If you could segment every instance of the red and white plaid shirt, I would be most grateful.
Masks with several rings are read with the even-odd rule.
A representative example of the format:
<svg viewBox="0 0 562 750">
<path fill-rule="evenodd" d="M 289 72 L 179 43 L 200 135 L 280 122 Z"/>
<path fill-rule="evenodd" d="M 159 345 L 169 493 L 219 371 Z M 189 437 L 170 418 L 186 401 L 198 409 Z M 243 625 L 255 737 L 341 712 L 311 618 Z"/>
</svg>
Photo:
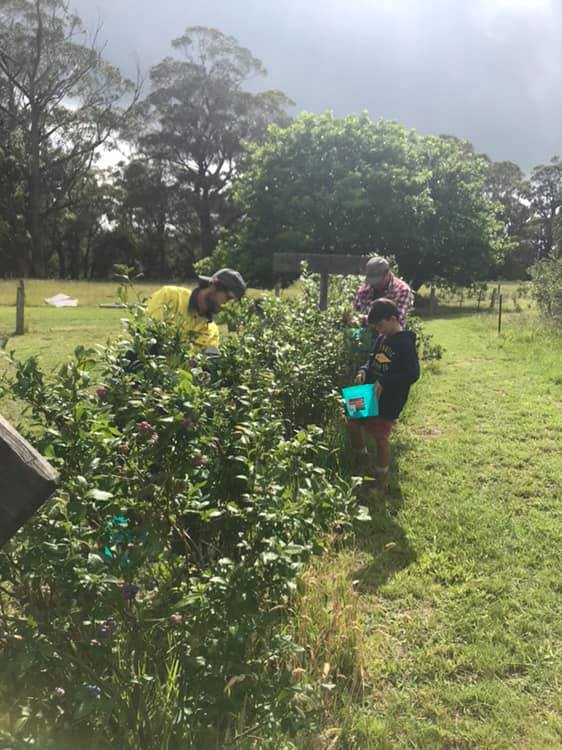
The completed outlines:
<svg viewBox="0 0 562 750">
<path fill-rule="evenodd" d="M 413 304 L 413 294 L 408 284 L 390 272 L 389 271 L 387 281 L 382 291 L 376 290 L 369 284 L 365 283 L 357 290 L 352 302 L 353 310 L 363 315 L 368 315 L 373 301 L 383 297 L 393 302 L 396 306 L 399 312 L 399 322 L 404 328 L 409 311 Z"/>
</svg>

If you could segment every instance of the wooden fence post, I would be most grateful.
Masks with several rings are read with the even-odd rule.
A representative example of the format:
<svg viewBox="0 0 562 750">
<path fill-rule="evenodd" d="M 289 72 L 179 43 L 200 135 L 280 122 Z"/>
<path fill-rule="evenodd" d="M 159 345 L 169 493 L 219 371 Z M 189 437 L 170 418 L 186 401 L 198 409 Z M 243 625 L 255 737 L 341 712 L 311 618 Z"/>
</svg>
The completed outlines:
<svg viewBox="0 0 562 750">
<path fill-rule="evenodd" d="M 501 333 L 502 319 L 502 300 L 503 296 L 500 292 L 499 297 L 498 318 L 498 335 L 502 334 Z"/>
<path fill-rule="evenodd" d="M 333 274 L 338 275 L 364 275 L 369 256 L 333 254 L 328 253 L 324 254 L 274 253 L 274 272 L 279 273 L 300 273 L 303 260 L 307 263 L 309 271 L 320 275 L 319 305 L 320 309 L 326 309 L 328 301 L 329 276 Z"/>
<path fill-rule="evenodd" d="M 17 290 L 16 307 L 16 335 L 23 335 L 25 327 L 25 292 L 24 281 L 20 280 Z"/>
</svg>

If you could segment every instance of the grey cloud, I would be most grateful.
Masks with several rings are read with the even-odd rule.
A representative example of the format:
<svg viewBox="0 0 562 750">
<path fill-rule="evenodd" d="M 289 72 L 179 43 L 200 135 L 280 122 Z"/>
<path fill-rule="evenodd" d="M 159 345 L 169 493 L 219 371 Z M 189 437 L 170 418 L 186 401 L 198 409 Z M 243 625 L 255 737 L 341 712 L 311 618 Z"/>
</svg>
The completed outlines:
<svg viewBox="0 0 562 750">
<path fill-rule="evenodd" d="M 336 0 L 172 0 L 72 0 L 72 4 L 91 28 L 99 16 L 103 21 L 102 38 L 107 39 L 106 56 L 130 74 L 136 57 L 145 70 L 171 52 L 169 42 L 191 24 L 211 25 L 233 35 L 262 59 L 270 74 L 263 85 L 282 89 L 297 102 L 297 109 L 319 112 L 330 109 L 341 115 L 367 109 L 373 117 L 390 117 L 426 133 L 450 133 L 471 140 L 477 149 L 496 159 L 512 159 L 526 169 L 562 151 L 559 122 L 562 118 L 562 44 L 562 2 L 556 0 Z"/>
</svg>

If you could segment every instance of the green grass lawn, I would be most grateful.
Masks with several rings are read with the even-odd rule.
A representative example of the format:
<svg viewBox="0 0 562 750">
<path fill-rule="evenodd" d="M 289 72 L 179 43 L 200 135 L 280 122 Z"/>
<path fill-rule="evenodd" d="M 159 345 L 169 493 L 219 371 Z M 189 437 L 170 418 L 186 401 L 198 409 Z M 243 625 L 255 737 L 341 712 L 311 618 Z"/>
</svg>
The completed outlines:
<svg viewBox="0 0 562 750">
<path fill-rule="evenodd" d="M 100 304 L 116 302 L 117 281 L 101 282 L 66 280 L 43 280 L 31 279 L 25 281 L 26 302 L 27 306 L 46 308 L 44 300 L 59 293 L 63 293 L 78 300 L 80 308 L 85 307 L 96 307 Z M 0 280 L 0 306 L 15 306 L 17 282 L 13 280 Z M 142 296 L 147 296 L 162 285 L 157 283 L 144 283 L 135 284 L 135 290 Z"/>
<path fill-rule="evenodd" d="M 562 589 L 560 571 L 562 553 L 562 338 L 546 335 L 522 315 L 509 314 L 502 337 L 498 337 L 493 316 L 447 315 L 430 320 L 427 327 L 446 348 L 446 356 L 435 372 L 426 372 L 416 391 L 396 437 L 395 478 L 390 498 L 372 503 L 372 520 L 354 548 L 326 561 L 315 579 L 315 601 L 323 587 L 322 609 L 334 610 L 341 596 L 354 608 L 360 646 L 356 658 L 364 672 L 364 688 L 353 699 L 344 692 L 337 710 L 328 710 L 322 735 L 307 736 L 298 747 L 372 750 L 376 748 L 562 748 Z M 335 642 L 341 636 L 337 625 L 327 638 Z"/>
<path fill-rule="evenodd" d="M 9 335 L 5 350 L 14 352 L 19 359 L 36 354 L 47 371 L 56 368 L 80 345 L 104 344 L 109 337 L 119 334 L 121 327 L 120 321 L 126 314 L 125 310 L 100 308 L 99 304 L 117 303 L 117 282 L 97 282 L 42 280 L 27 280 L 26 286 L 25 335 L 14 336 L 16 312 L 15 305 L 17 281 L 0 280 L 0 340 Z M 78 308 L 54 308 L 46 305 L 44 299 L 61 292 L 80 300 Z M 129 301 L 143 300 L 162 285 L 141 283 L 135 286 L 129 297 Z M 8 419 L 16 422 L 19 418 L 20 410 L 16 403 L 4 401 L 1 406 L 2 414 Z M 263 290 L 249 289 L 250 296 L 264 294 Z M 283 295 L 295 294 L 295 288 L 283 290 Z M 0 378 L 4 369 L 0 354 Z M 190 287 L 190 283 L 178 282 Z"/>
<path fill-rule="evenodd" d="M 42 280 L 32 279 L 25 281 L 26 302 L 27 306 L 49 309 L 45 304 L 44 300 L 59 293 L 78 299 L 80 309 L 85 307 L 96 308 L 100 304 L 105 304 L 117 302 L 117 281 L 103 281 L 99 282 L 64 280 Z M 193 287 L 196 282 L 192 281 L 178 280 L 180 281 L 154 282 L 149 283 L 143 282 L 135 283 L 131 301 L 148 297 L 151 293 L 165 284 L 176 284 L 182 286 Z M 4 307 L 15 308 L 17 284 L 15 280 L 0 280 L 0 312 Z M 249 289 L 249 295 L 263 294 L 265 290 Z M 294 285 L 291 289 L 283 290 L 283 294 L 290 296 L 298 285 Z M 15 326 L 15 309 L 12 309 L 13 320 L 9 325 L 11 331 Z"/>
<path fill-rule="evenodd" d="M 119 332 L 121 319 L 125 314 L 123 310 L 99 308 L 99 304 L 117 303 L 117 282 L 96 282 L 41 280 L 27 280 L 26 288 L 25 335 L 14 337 L 15 323 L 15 310 L 16 282 L 3 280 L 0 284 L 0 338 L 4 335 L 10 336 L 5 348 L 16 353 L 21 358 L 37 354 L 45 368 L 50 369 L 58 366 L 79 345 L 90 345 L 105 342 L 109 336 Z M 60 292 L 79 299 L 78 308 L 54 308 L 46 305 L 43 300 Z M 141 299 L 146 297 L 159 286 L 143 284 L 136 287 L 131 301 L 136 301 L 138 294 Z"/>
<path fill-rule="evenodd" d="M 12 352 L 20 359 L 35 355 L 39 356 L 42 365 L 48 371 L 58 368 L 72 353 L 79 344 L 89 346 L 104 342 L 111 336 L 120 332 L 120 319 L 124 317 L 125 310 L 107 309 L 100 309 L 96 307 L 60 308 L 30 306 L 26 308 L 26 333 L 22 336 L 12 336 L 8 340 L 4 350 Z M 15 312 L 14 308 L 0 305 L 0 332 L 13 332 Z M 0 405 L 2 416 L 16 423 L 20 415 L 20 408 L 15 402 L 3 400 Z M 0 350 L 0 378 L 5 369 Z"/>
</svg>

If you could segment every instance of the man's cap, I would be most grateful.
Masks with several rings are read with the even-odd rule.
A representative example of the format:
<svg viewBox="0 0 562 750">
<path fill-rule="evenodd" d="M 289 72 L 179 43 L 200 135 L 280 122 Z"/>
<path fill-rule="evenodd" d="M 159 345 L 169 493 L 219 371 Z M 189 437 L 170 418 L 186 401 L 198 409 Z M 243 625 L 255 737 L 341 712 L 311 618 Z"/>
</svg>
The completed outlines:
<svg viewBox="0 0 562 750">
<path fill-rule="evenodd" d="M 389 271 L 390 267 L 388 260 L 382 256 L 377 255 L 370 257 L 366 265 L 366 281 L 369 282 L 373 280 L 378 280 L 382 277 Z"/>
<path fill-rule="evenodd" d="M 235 295 L 237 299 L 241 299 L 245 292 L 247 286 L 241 274 L 237 271 L 227 268 L 223 268 L 216 272 L 211 277 L 205 276 L 198 276 L 199 281 L 209 284 L 214 283 L 219 283 L 226 289 Z"/>
</svg>

